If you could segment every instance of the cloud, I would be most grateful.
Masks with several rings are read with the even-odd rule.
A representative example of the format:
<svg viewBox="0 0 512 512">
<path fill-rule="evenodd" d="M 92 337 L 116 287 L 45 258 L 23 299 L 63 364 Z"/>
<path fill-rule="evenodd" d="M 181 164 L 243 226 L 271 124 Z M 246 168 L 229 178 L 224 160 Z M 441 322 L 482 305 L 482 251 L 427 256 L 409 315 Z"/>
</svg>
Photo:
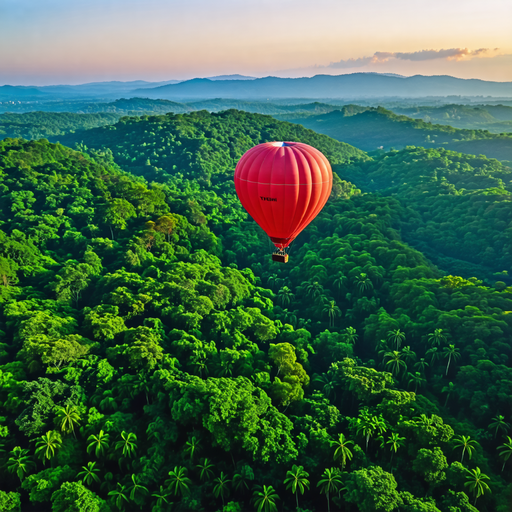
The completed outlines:
<svg viewBox="0 0 512 512">
<path fill-rule="evenodd" d="M 333 68 L 338 69 L 363 67 L 370 64 L 385 63 L 392 59 L 412 61 L 424 61 L 437 59 L 452 60 L 467 60 L 476 57 L 483 56 L 498 49 L 481 48 L 476 50 L 470 50 L 467 48 L 450 48 L 452 49 L 428 50 L 422 50 L 414 52 L 375 52 L 373 56 L 369 57 L 353 58 L 336 62 L 332 62 L 328 65 L 318 67 Z"/>
</svg>

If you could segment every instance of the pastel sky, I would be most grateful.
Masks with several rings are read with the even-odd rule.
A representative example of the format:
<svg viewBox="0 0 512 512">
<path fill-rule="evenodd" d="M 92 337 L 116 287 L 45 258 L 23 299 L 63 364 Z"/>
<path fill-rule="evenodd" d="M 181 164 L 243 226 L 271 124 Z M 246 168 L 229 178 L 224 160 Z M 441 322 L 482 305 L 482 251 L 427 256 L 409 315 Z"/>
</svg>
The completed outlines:
<svg viewBox="0 0 512 512">
<path fill-rule="evenodd" d="M 40 85 L 115 80 L 139 80 L 158 81 L 239 73 L 252 76 L 312 76 L 316 74 L 338 74 L 369 71 L 415 75 L 447 74 L 459 77 L 512 82 L 512 0 L 181 0 L 0 0 L 0 84 Z"/>
</svg>

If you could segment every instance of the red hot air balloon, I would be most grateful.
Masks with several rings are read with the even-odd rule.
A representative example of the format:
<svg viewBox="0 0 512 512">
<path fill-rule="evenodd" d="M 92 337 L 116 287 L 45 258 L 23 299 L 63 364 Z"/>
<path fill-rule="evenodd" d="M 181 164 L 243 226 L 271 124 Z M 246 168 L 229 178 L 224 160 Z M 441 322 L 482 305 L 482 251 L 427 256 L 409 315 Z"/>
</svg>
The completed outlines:
<svg viewBox="0 0 512 512">
<path fill-rule="evenodd" d="M 285 250 L 296 237 L 320 212 L 330 195 L 332 187 L 332 170 L 327 158 L 318 150 L 304 143 L 288 142 L 268 142 L 253 147 L 242 156 L 236 167 L 234 180 L 237 194 L 243 206 L 251 216 L 267 234 L 278 250 L 273 256 L 273 260 L 285 262 L 289 259 Z"/>
</svg>

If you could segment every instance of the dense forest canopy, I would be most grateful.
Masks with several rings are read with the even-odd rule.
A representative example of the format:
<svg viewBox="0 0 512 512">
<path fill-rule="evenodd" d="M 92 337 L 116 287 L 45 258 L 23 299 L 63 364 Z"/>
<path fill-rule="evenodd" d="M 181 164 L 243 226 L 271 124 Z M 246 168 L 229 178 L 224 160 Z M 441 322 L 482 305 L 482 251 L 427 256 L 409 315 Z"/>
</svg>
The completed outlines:
<svg viewBox="0 0 512 512">
<path fill-rule="evenodd" d="M 511 283 L 512 271 L 512 169 L 496 160 L 468 155 L 442 149 L 427 149 L 420 147 L 408 147 L 403 150 L 384 153 L 372 160 L 348 167 L 337 168 L 342 178 L 351 180 L 359 187 L 366 190 L 399 197 L 412 214 L 408 223 L 403 225 L 402 234 L 407 241 L 422 251 L 442 269 L 468 277 L 477 276 L 493 282 L 493 274 Z"/>
<path fill-rule="evenodd" d="M 375 157 L 301 127 L 259 115 L 233 111 L 217 114 L 199 113 L 121 119 L 116 125 L 88 130 L 64 140 L 79 146 L 84 153 L 44 141 L 9 139 L 0 142 L 0 367 L 2 416 L 0 422 L 0 510 L 50 510 L 54 511 L 177 510 L 359 510 L 363 512 L 509 512 L 512 495 L 512 363 L 512 288 L 506 274 L 506 232 L 510 228 L 510 169 L 496 161 L 436 149 L 408 148 Z M 272 140 L 298 140 L 315 146 L 328 156 L 336 172 L 332 196 L 323 211 L 298 239 L 288 266 L 271 263 L 264 235 L 239 207 L 231 180 L 236 161 L 252 144 Z M 420 248 L 427 245 L 442 256 L 489 266 L 485 281 L 444 271 L 406 241 Z M 492 238 L 495 261 L 485 260 L 485 247 Z M 449 225 L 455 222 L 457 234 L 443 241 Z"/>
<path fill-rule="evenodd" d="M 433 107 L 429 106 L 406 107 L 406 106 L 391 108 L 395 113 L 421 119 L 426 122 L 449 125 L 457 128 L 474 129 L 485 129 L 493 133 L 512 132 L 512 106 L 497 104 L 499 105 L 475 105 L 477 106 L 454 104 L 445 104 L 447 105 Z"/>
<path fill-rule="evenodd" d="M 286 119 L 291 122 L 295 122 L 341 141 L 346 142 L 366 151 L 371 151 L 381 148 L 388 150 L 392 148 L 400 149 L 408 145 L 418 145 L 428 147 L 439 147 L 476 155 L 483 154 L 491 158 L 512 161 L 512 133 L 491 133 L 487 130 L 459 129 L 449 126 L 427 122 L 394 113 L 382 107 L 368 109 L 355 115 L 348 115 L 343 111 L 336 111 L 315 116 L 302 115 L 295 118 L 287 114 Z"/>
</svg>

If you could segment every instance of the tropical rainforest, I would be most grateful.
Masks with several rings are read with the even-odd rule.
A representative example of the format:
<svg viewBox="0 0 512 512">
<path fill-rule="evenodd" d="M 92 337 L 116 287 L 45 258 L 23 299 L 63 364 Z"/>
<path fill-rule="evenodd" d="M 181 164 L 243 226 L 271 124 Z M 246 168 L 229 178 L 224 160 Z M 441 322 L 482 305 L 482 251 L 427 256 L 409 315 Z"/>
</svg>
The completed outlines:
<svg viewBox="0 0 512 512">
<path fill-rule="evenodd" d="M 264 115 L 230 110 L 218 113 L 198 112 L 121 118 L 112 125 L 58 132 L 60 143 L 6 137 L 0 143 L 0 511 L 104 512 L 125 511 L 197 511 L 510 512 L 512 499 L 512 170 L 506 162 L 437 148 L 413 146 L 370 154 L 311 130 Z M 236 162 L 252 145 L 271 140 L 297 140 L 314 146 L 326 155 L 335 169 L 332 195 L 320 215 L 297 239 L 286 265 L 271 262 L 267 237 L 243 210 L 236 196 L 232 179 Z"/>
</svg>

